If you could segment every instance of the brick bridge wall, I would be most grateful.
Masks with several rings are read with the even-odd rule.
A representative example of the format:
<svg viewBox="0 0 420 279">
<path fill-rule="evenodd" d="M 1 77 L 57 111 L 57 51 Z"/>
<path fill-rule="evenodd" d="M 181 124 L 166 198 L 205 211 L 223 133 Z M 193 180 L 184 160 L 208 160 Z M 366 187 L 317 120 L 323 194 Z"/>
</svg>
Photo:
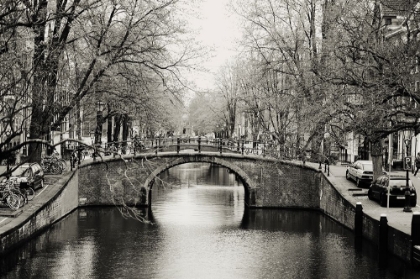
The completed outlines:
<svg viewBox="0 0 420 279">
<path fill-rule="evenodd" d="M 124 204 L 142 206 L 150 205 L 152 190 L 156 175 L 176 165 L 192 162 L 204 162 L 217 164 L 226 167 L 241 179 L 245 188 L 245 203 L 251 207 L 274 207 L 320 209 L 320 184 L 322 174 L 318 171 L 302 165 L 279 161 L 258 156 L 244 156 L 237 154 L 203 153 L 167 153 L 151 154 L 134 157 L 132 160 L 108 159 L 104 162 L 98 162 L 88 165 L 81 165 L 79 169 L 79 198 L 87 205 L 97 205 Z"/>
</svg>

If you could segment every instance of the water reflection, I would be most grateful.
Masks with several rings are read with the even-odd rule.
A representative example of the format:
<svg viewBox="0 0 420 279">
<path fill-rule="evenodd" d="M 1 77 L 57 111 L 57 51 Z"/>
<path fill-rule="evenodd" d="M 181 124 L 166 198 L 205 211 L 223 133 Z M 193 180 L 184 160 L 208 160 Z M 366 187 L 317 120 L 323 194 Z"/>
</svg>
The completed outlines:
<svg viewBox="0 0 420 279">
<path fill-rule="evenodd" d="M 190 164 L 171 169 L 160 177 L 166 182 L 153 188 L 153 206 L 151 211 L 146 209 L 142 213 L 154 221 L 154 225 L 141 223 L 132 219 L 125 219 L 114 207 L 80 209 L 1 260 L 0 266 L 1 278 L 230 278 L 401 278 L 419 278 L 420 273 L 409 268 L 398 259 L 388 258 L 388 266 L 384 268 L 379 267 L 377 248 L 364 241 L 356 250 L 354 234 L 318 212 L 293 210 L 249 210 L 244 207 L 244 189 L 234 176 L 222 168 Z"/>
</svg>

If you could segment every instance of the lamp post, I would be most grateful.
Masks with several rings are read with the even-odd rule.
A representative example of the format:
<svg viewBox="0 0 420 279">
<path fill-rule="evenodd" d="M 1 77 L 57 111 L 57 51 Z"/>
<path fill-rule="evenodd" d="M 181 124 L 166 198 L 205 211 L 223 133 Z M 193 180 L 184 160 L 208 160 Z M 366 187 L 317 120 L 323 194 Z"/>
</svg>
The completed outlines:
<svg viewBox="0 0 420 279">
<path fill-rule="evenodd" d="M 328 168 L 328 172 L 327 176 L 329 176 L 329 164 L 330 146 L 330 133 L 328 132 L 327 131 L 324 135 L 324 158 L 325 156 L 324 167 L 325 167 L 324 172 L 327 173 L 327 166 Z"/>
<path fill-rule="evenodd" d="M 91 131 L 90 134 L 92 146 L 93 144 L 94 146 L 95 140 L 96 131 Z M 96 149 L 94 149 L 94 153 L 92 155 L 94 162 L 96 159 Z"/>
<path fill-rule="evenodd" d="M 325 131 L 321 143 L 319 155 L 319 165 L 318 169 L 322 170 L 322 159 L 324 159 L 325 171 L 326 173 L 327 171 L 327 158 L 325 154 L 326 154 L 325 149 L 327 140 L 330 138 L 330 133 L 327 131 Z M 329 165 L 329 162 L 328 163 Z"/>
<path fill-rule="evenodd" d="M 404 159 L 404 168 L 406 171 L 406 179 L 405 200 L 405 206 L 403 210 L 405 212 L 412 212 L 410 205 L 410 198 L 411 196 L 409 184 L 409 172 L 411 169 L 411 157 L 409 153 L 409 146 L 411 142 L 411 131 L 407 130 L 405 130 L 403 135 L 404 137 L 404 141 L 406 149 L 406 156 Z"/>
<path fill-rule="evenodd" d="M 24 140 L 25 142 L 30 139 L 30 137 L 29 128 L 24 128 Z M 26 143 L 23 147 L 23 151 L 24 149 L 23 153 L 25 153 L 22 155 L 27 156 L 29 155 L 28 152 L 28 148 Z"/>
<path fill-rule="evenodd" d="M 95 145 L 100 146 L 102 142 L 101 143 L 102 131 L 102 125 L 103 117 L 102 112 L 103 114 L 104 103 L 100 101 L 98 101 L 97 104 L 97 123 L 95 139 Z"/>
</svg>

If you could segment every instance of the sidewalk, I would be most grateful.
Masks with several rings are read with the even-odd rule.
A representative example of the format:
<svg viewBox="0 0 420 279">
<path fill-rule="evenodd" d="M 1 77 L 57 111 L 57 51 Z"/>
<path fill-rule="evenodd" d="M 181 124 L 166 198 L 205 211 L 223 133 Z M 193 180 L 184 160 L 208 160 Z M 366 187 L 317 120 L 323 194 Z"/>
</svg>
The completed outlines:
<svg viewBox="0 0 420 279">
<path fill-rule="evenodd" d="M 367 194 L 368 188 L 358 188 L 353 181 L 347 180 L 345 176 L 346 170 L 346 165 L 330 165 L 330 173 L 328 177 L 329 180 L 343 196 L 345 198 L 355 206 L 357 202 L 362 202 L 363 212 L 368 215 L 377 220 L 380 219 L 381 214 L 386 214 L 389 226 L 391 226 L 411 236 L 411 225 L 413 212 L 420 212 L 419 197 L 417 197 L 417 207 L 412 208 L 412 212 L 403 212 L 403 207 L 390 207 L 388 210 L 386 207 L 382 207 L 375 201 L 368 200 Z M 420 175 L 415 177 L 410 171 L 409 177 L 413 182 L 414 186 L 416 187 L 417 193 L 420 193 Z M 400 174 L 404 176 L 406 175 L 406 171 L 392 171 L 393 174 Z M 307 162 L 306 164 L 318 169 L 319 164 Z M 322 164 L 322 170 L 324 173 L 325 166 Z"/>
<path fill-rule="evenodd" d="M 48 197 L 57 192 L 58 187 L 55 186 L 60 180 L 65 182 L 65 178 L 69 176 L 71 173 L 70 161 L 66 161 L 67 167 L 62 174 L 53 175 L 51 174 L 44 174 L 44 188 L 36 190 L 34 200 L 30 201 L 21 208 L 15 211 L 11 210 L 6 204 L 0 203 L 0 234 L 3 230 L 2 227 L 11 222 L 17 225 L 16 218 L 21 215 L 27 215 L 27 212 L 32 212 L 34 208 L 38 208 L 44 204 L 44 203 L 49 200 L 44 197 Z M 0 165 L 0 173 L 5 173 L 7 170 L 7 166 Z M 2 177 L 1 179 L 6 179 L 6 177 Z M 14 166 L 10 166 L 11 170 Z"/>
</svg>

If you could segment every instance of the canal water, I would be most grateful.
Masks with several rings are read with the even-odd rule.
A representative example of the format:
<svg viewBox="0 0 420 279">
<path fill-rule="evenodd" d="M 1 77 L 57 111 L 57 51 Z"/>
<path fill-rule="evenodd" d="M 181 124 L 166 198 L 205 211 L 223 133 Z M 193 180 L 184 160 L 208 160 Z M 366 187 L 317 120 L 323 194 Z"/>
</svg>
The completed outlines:
<svg viewBox="0 0 420 279">
<path fill-rule="evenodd" d="M 396 258 L 390 256 L 380 262 L 376 247 L 367 242 L 356 244 L 353 233 L 320 213 L 312 211 L 290 210 L 247 210 L 244 206 L 244 188 L 234 175 L 219 167 L 206 164 L 185 164 L 164 172 L 154 186 L 152 209 L 141 212 L 152 223 L 143 223 L 131 218 L 126 218 L 114 207 L 96 207 L 77 210 L 15 251 L 0 259 L 0 278 L 163 278 L 167 279 L 204 278 L 232 279 L 277 278 L 420 278 L 420 272 L 412 269 Z"/>
</svg>

